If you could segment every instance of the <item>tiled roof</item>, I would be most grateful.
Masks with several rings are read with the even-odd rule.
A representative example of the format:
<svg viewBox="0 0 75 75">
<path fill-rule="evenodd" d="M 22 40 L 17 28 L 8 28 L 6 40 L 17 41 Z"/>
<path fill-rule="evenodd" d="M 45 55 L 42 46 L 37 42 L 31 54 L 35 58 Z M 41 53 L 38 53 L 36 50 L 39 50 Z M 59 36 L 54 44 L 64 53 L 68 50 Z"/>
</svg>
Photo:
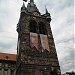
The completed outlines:
<svg viewBox="0 0 75 75">
<path fill-rule="evenodd" d="M 16 54 L 12 54 L 4 53 L 0 53 L 0 60 L 5 60 L 16 61 Z"/>
</svg>

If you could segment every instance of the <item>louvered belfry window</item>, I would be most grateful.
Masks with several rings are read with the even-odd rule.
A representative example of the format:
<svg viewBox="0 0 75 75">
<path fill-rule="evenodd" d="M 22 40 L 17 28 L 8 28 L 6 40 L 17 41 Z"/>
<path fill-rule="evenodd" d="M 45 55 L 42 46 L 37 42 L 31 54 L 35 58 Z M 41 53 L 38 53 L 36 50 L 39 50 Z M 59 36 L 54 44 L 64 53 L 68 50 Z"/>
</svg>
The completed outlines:
<svg viewBox="0 0 75 75">
<path fill-rule="evenodd" d="M 30 21 L 30 45 L 33 49 L 34 46 L 37 50 L 39 50 L 39 46 L 41 46 L 44 51 L 45 49 L 49 51 L 49 47 L 48 40 L 46 27 L 44 23 L 42 22 L 37 23 L 34 21 Z"/>
<path fill-rule="evenodd" d="M 47 30 L 45 24 L 43 22 L 39 22 L 38 24 L 39 28 L 39 32 L 41 43 L 42 49 L 45 50 L 45 49 L 49 51 L 49 47 L 47 34 Z"/>
<path fill-rule="evenodd" d="M 47 34 L 46 27 L 44 23 L 43 22 L 39 22 L 38 24 L 39 28 L 39 33 L 41 34 L 45 34 L 43 35 Z"/>
<path fill-rule="evenodd" d="M 34 20 L 30 22 L 30 32 L 36 33 L 36 26 L 37 24 Z"/>
<path fill-rule="evenodd" d="M 30 45 L 33 49 L 34 46 L 37 50 L 38 48 L 38 36 L 36 28 L 37 30 L 37 23 L 33 20 L 31 21 L 30 22 Z"/>
</svg>

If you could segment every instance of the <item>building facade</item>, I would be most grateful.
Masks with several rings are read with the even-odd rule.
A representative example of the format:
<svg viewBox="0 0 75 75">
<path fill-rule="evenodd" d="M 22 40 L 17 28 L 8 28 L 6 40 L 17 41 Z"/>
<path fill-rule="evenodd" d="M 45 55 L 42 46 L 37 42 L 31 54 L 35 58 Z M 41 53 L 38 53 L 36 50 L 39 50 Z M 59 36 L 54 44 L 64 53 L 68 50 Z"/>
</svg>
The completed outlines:
<svg viewBox="0 0 75 75">
<path fill-rule="evenodd" d="M 21 8 L 20 18 L 18 23 L 17 26 L 18 37 L 17 50 L 17 64 L 16 75 L 56 75 L 60 72 L 60 68 L 57 55 L 56 51 L 53 37 L 50 25 L 51 19 L 50 13 L 49 13 L 47 9 L 46 8 L 46 13 L 42 15 L 41 14 L 36 6 L 34 2 L 34 0 L 30 0 L 30 2 L 28 4 L 26 9 L 24 2 L 23 5 Z"/>
<path fill-rule="evenodd" d="M 0 53 L 0 75 L 15 75 L 16 71 L 16 55 L 14 54 L 12 54 Z"/>
</svg>

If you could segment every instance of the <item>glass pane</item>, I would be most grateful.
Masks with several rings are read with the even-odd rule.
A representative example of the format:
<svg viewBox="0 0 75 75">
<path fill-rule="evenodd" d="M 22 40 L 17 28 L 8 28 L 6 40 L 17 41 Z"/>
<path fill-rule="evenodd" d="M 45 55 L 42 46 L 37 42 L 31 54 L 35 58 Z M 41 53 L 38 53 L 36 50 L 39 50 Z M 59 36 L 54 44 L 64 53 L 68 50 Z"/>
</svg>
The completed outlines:
<svg viewBox="0 0 75 75">
<path fill-rule="evenodd" d="M 4 65 L 4 68 L 8 68 L 8 64 L 6 62 Z"/>
</svg>

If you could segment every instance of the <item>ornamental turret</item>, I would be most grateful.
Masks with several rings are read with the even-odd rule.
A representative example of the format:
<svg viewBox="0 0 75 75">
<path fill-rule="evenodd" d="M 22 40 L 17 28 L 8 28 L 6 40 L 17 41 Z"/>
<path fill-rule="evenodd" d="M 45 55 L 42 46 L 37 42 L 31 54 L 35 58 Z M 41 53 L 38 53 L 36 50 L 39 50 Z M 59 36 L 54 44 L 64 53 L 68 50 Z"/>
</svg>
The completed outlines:
<svg viewBox="0 0 75 75">
<path fill-rule="evenodd" d="M 24 2 L 23 5 L 21 8 L 21 12 L 25 12 L 26 14 L 27 10 L 27 7 L 26 9 Z"/>
<path fill-rule="evenodd" d="M 34 3 L 34 0 L 30 0 L 30 4 L 29 2 L 27 6 L 28 13 L 31 13 L 36 12 L 40 13 L 37 7 Z"/>
<path fill-rule="evenodd" d="M 51 20 L 51 16 L 46 7 L 45 8 L 46 13 L 42 15 L 42 16 L 46 18 L 46 19 L 50 24 Z"/>
</svg>

